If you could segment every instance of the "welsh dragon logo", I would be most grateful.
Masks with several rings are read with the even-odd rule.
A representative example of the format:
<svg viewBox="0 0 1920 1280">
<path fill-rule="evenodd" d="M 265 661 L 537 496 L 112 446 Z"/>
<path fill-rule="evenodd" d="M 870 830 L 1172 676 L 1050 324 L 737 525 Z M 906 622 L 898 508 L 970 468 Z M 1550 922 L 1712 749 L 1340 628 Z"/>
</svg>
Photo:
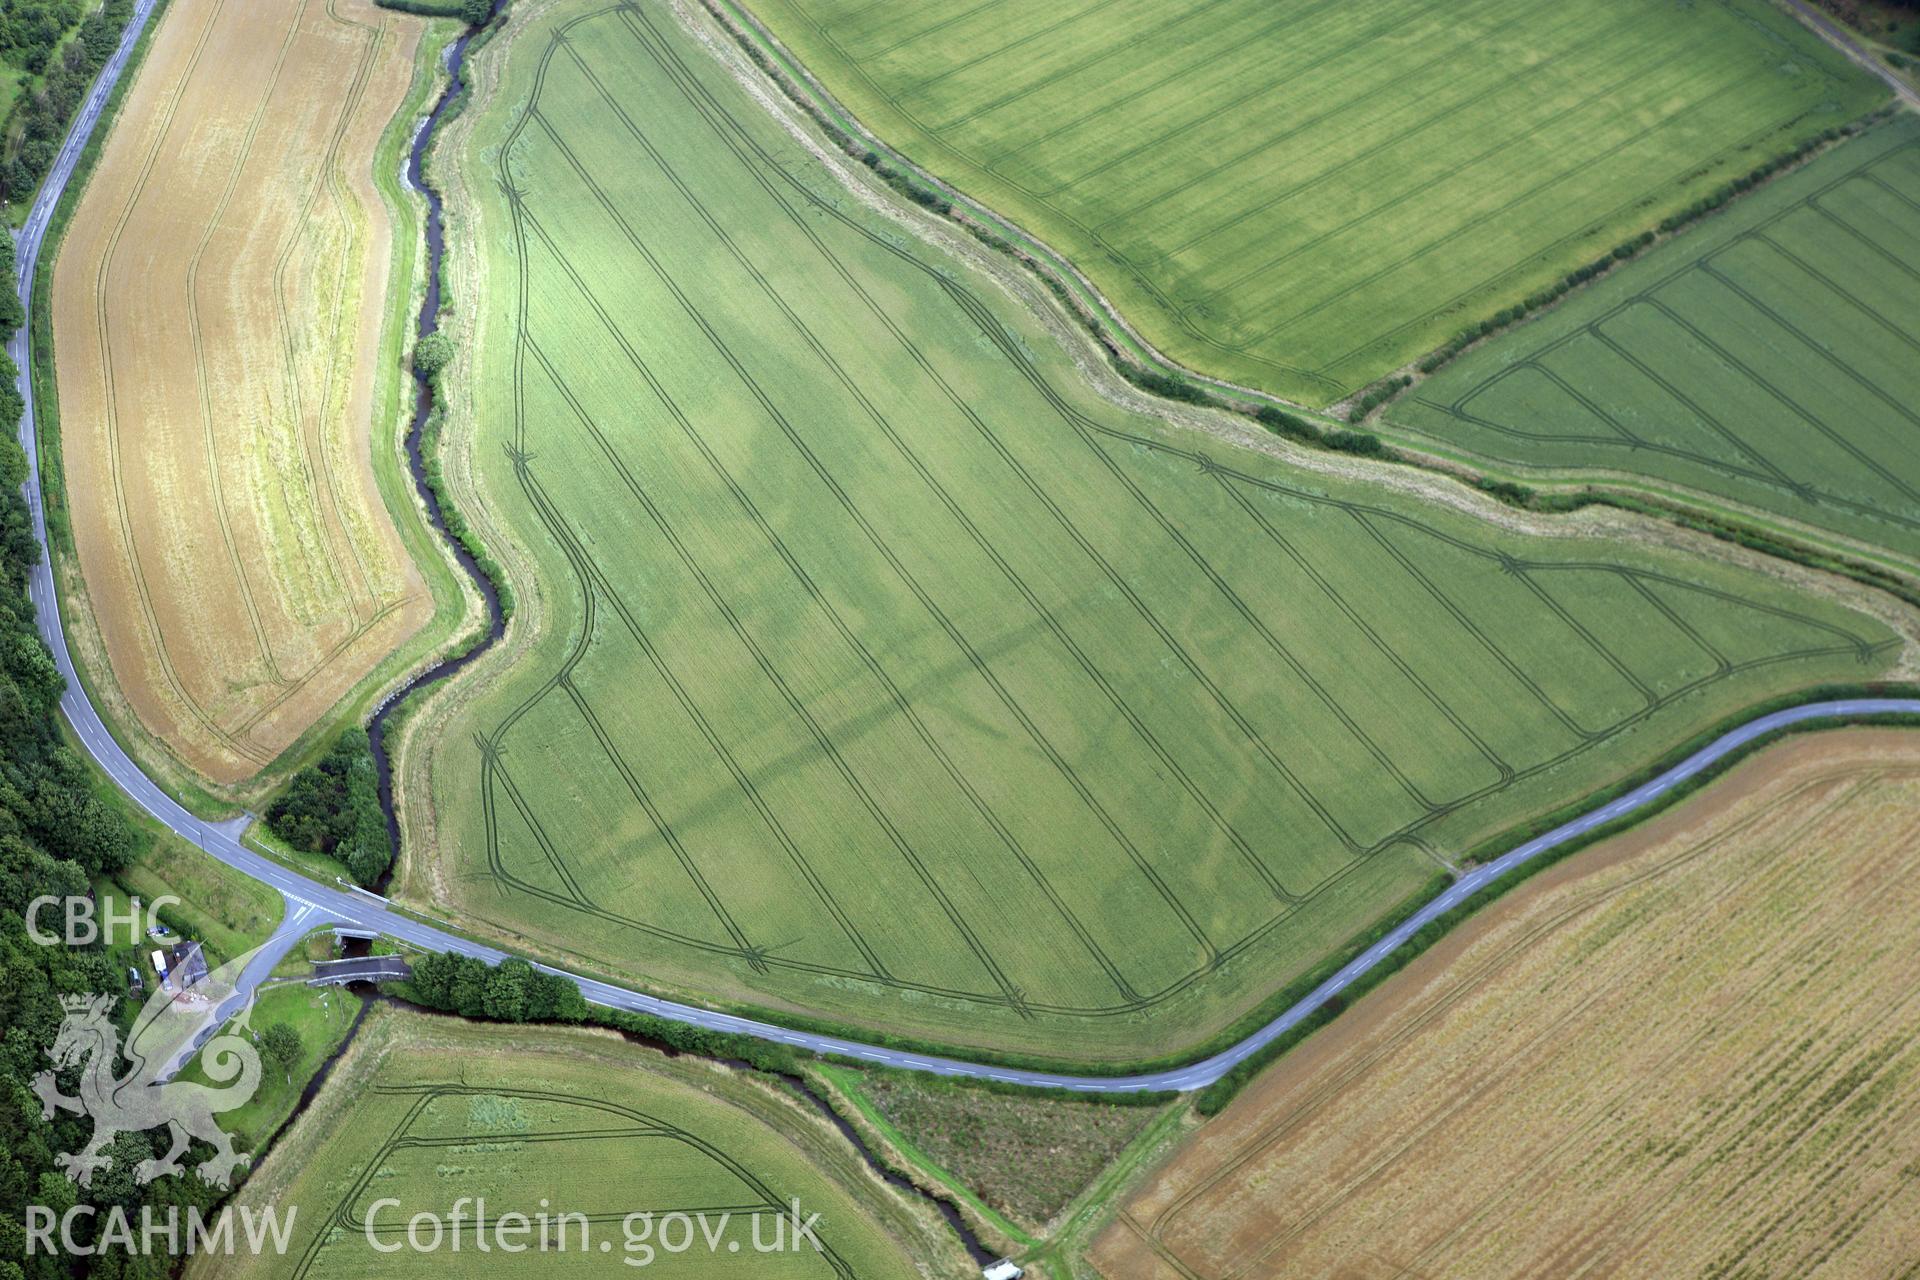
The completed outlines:
<svg viewBox="0 0 1920 1280">
<path fill-rule="evenodd" d="M 160 981 L 130 1028 L 124 1046 L 111 1016 L 116 998 L 106 994 L 61 996 L 65 1015 L 49 1054 L 54 1068 L 39 1073 L 32 1084 L 47 1119 L 60 1109 L 93 1119 L 93 1136 L 79 1152 L 58 1154 L 55 1162 L 81 1186 L 88 1186 L 95 1171 L 112 1163 L 106 1148 L 118 1134 L 168 1127 L 172 1145 L 163 1157 L 141 1161 L 134 1175 L 140 1185 L 184 1169 L 180 1159 L 193 1137 L 212 1145 L 214 1154 L 194 1169 L 207 1184 L 224 1188 L 250 1157 L 234 1151 L 231 1138 L 215 1121 L 216 1114 L 237 1108 L 252 1098 L 262 1077 L 258 1052 L 245 1033 L 252 997 L 236 998 L 241 975 L 254 953 L 249 952 L 187 987 Z M 76 1097 L 60 1093 L 55 1073 L 83 1063 Z M 194 1055 L 197 1046 L 199 1070 L 213 1085 L 172 1078 Z M 207 1032 L 223 1023 L 228 1027 L 201 1044 Z M 123 1075 L 114 1075 L 122 1058 L 129 1066 Z"/>
</svg>

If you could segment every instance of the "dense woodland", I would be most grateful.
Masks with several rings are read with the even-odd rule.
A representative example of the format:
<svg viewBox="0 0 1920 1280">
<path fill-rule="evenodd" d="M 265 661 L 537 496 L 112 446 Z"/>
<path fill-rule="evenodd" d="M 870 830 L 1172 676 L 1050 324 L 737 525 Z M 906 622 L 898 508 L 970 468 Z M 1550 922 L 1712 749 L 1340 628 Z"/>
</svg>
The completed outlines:
<svg viewBox="0 0 1920 1280">
<path fill-rule="evenodd" d="M 393 848 L 378 796 L 376 768 L 366 731 L 355 726 L 345 731 L 321 760 L 298 773 L 267 810 L 269 829 L 296 848 L 329 855 L 343 863 L 359 885 L 376 885 L 392 862 Z"/>
<path fill-rule="evenodd" d="M 0 60 L 44 80 L 27 86 L 6 120 L 4 160 L 0 162 L 0 198 L 10 201 L 28 199 L 51 166 L 67 128 L 96 75 L 115 48 L 133 10 L 133 0 L 109 0 L 90 12 L 77 0 L 0 0 Z M 79 23 L 78 34 L 63 46 L 59 41 Z"/>
<path fill-rule="evenodd" d="M 79 0 L 8 0 L 0 9 L 0 58 L 30 73 L 37 73 L 45 69 L 55 47 L 63 35 L 82 19 L 85 8 Z"/>
<path fill-rule="evenodd" d="M 13 363 L 0 353 L 0 597 L 0 1029 L 0 1252 L 0 1280 L 85 1274 L 102 1277 L 162 1276 L 170 1270 L 171 1258 L 109 1254 L 94 1259 L 25 1254 L 25 1206 L 47 1205 L 57 1213 L 78 1202 L 123 1207 L 137 1217 L 141 1205 L 210 1204 L 216 1194 L 196 1179 L 165 1178 L 143 1187 L 134 1184 L 133 1167 L 165 1145 L 165 1130 L 121 1135 L 110 1149 L 115 1161 L 83 1191 L 54 1166 L 54 1153 L 79 1149 L 91 1131 L 91 1121 L 69 1115 L 46 1120 L 29 1082 L 47 1064 L 46 1053 L 64 1016 L 58 997 L 64 993 L 127 993 L 126 973 L 101 947 L 40 946 L 27 936 L 24 909 L 35 896 L 86 894 L 91 877 L 116 871 L 133 859 L 141 839 L 117 812 L 99 800 L 90 771 L 63 740 L 56 717 L 63 682 L 34 624 L 24 583 L 38 556 L 22 491 L 27 461 L 15 438 L 22 407 Z M 17 326 L 11 239 L 0 237 L 8 300 L 4 338 Z M 86 1219 L 77 1235 L 88 1239 L 94 1227 Z"/>
</svg>

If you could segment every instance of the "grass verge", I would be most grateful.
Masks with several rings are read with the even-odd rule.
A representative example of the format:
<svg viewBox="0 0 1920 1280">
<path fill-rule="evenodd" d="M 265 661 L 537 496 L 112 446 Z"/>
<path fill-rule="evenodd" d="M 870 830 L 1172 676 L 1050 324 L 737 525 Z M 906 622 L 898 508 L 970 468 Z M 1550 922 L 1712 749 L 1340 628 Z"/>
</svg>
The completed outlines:
<svg viewBox="0 0 1920 1280">
<path fill-rule="evenodd" d="M 377 487 L 403 542 L 434 598 L 434 617 L 406 645 L 383 661 L 254 778 L 233 787 L 215 787 L 185 764 L 126 707 L 106 660 L 73 545 L 61 444 L 61 424 L 51 314 L 52 278 L 62 241 L 149 48 L 168 12 L 167 0 L 160 0 L 142 32 L 50 218 L 39 258 L 29 312 L 31 367 L 35 396 L 36 426 L 49 545 L 62 618 L 79 681 L 120 746 L 182 805 L 203 818 L 222 819 L 258 804 L 301 768 L 324 754 L 345 722 L 359 719 L 401 674 L 430 660 L 454 639 L 467 609 L 463 585 L 419 513 L 397 442 L 405 408 L 407 315 L 420 290 L 416 267 L 420 234 L 417 202 L 401 189 L 400 164 L 412 137 L 412 123 L 438 84 L 439 56 L 456 28 L 440 21 L 429 24 L 420 41 L 414 75 L 403 106 L 382 134 L 373 158 L 375 180 L 392 220 L 389 313 L 382 335 L 373 395 L 373 466 Z"/>
</svg>

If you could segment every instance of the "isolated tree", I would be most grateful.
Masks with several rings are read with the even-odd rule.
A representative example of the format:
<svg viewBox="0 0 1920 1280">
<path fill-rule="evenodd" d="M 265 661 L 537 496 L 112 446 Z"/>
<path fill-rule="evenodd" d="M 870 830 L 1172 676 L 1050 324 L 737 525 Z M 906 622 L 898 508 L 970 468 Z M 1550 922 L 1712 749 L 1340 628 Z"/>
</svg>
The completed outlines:
<svg viewBox="0 0 1920 1280">
<path fill-rule="evenodd" d="M 424 377 L 432 380 L 451 360 L 455 352 L 454 343 L 444 334 L 436 331 L 420 339 L 415 348 L 413 360 L 415 369 Z"/>
<path fill-rule="evenodd" d="M 283 1070 L 289 1080 L 292 1066 L 299 1062 L 304 1052 L 303 1041 L 298 1031 L 289 1023 L 276 1023 L 263 1030 L 261 1037 L 261 1048 L 269 1059 Z"/>
<path fill-rule="evenodd" d="M 469 25 L 476 26 L 483 24 L 490 17 L 492 6 L 491 0 L 464 0 L 461 12 L 462 19 Z"/>
</svg>

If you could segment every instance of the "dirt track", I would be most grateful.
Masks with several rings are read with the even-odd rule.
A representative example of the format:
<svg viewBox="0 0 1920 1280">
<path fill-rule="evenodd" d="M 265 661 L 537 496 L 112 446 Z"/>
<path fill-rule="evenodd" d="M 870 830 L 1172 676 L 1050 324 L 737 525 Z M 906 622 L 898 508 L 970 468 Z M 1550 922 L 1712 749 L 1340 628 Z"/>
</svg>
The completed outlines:
<svg viewBox="0 0 1920 1280">
<path fill-rule="evenodd" d="M 66 489 L 88 602 L 121 696 L 108 695 L 186 764 L 217 784 L 242 781 L 259 771 L 429 619 L 433 604 L 384 507 L 372 474 L 373 392 L 390 265 L 391 225 L 372 177 L 373 148 L 407 91 L 421 23 L 356 0 L 173 0 L 73 220 L 53 276 L 53 305 Z"/>
<path fill-rule="evenodd" d="M 1452 936 L 1270 1072 L 1151 1178 L 1097 1243 L 1094 1260 L 1111 1280 L 1166 1277 L 1680 1275 L 1737 1259 L 1755 1274 L 1868 1274 L 1919 1251 L 1920 1097 L 1912 1087 L 1920 1009 L 1909 996 L 1912 948 L 1920 926 L 1919 741 L 1911 734 L 1858 731 L 1793 741 L 1760 756 L 1691 804 L 1545 874 Z"/>
</svg>

